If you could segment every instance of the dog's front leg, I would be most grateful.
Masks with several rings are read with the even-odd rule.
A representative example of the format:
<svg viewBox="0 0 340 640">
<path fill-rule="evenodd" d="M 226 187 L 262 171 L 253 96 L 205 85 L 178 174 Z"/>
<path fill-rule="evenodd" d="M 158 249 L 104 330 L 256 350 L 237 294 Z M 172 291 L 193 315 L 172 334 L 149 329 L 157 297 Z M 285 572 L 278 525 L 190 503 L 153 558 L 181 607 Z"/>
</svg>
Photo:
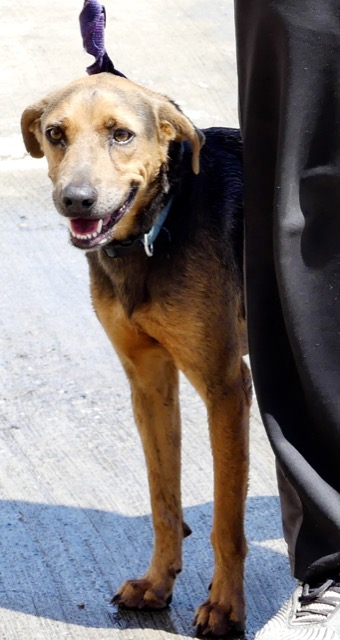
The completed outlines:
<svg viewBox="0 0 340 640">
<path fill-rule="evenodd" d="M 245 607 L 243 587 L 244 560 L 246 553 L 246 544 L 243 525 L 248 473 L 248 426 L 251 390 L 250 375 L 246 364 L 242 361 L 238 374 L 227 383 L 218 384 L 207 393 L 206 401 L 209 415 L 210 432 L 214 463 L 214 517 L 211 537 L 215 558 L 215 568 L 208 599 L 197 609 L 195 621 L 199 632 L 205 635 L 223 636 L 231 631 L 243 631 L 245 616 Z"/>
<path fill-rule="evenodd" d="M 163 608 L 170 602 L 173 586 L 177 575 L 181 570 L 181 554 L 183 531 L 182 513 L 180 491 L 180 420 L 178 390 L 178 372 L 168 352 L 159 345 L 145 337 L 144 341 L 130 345 L 128 351 L 119 354 L 130 381 L 135 419 L 140 433 L 146 460 L 151 499 L 155 544 L 151 563 L 145 575 L 139 579 L 125 581 L 112 601 L 127 608 Z"/>
<path fill-rule="evenodd" d="M 191 531 L 183 522 L 180 489 L 180 453 L 181 437 L 178 380 L 178 371 L 168 351 L 129 320 L 118 301 L 112 297 L 112 292 L 109 286 L 104 291 L 102 279 L 96 279 L 96 272 L 92 269 L 91 276 L 92 284 L 91 288 L 92 298 L 97 315 L 121 360 L 130 382 L 135 419 L 139 430 L 145 454 L 150 490 L 155 541 L 153 555 L 147 572 L 140 579 L 129 580 L 122 585 L 113 599 L 115 603 L 128 608 L 164 608 L 170 601 L 176 576 L 181 570 L 182 538 Z"/>
</svg>

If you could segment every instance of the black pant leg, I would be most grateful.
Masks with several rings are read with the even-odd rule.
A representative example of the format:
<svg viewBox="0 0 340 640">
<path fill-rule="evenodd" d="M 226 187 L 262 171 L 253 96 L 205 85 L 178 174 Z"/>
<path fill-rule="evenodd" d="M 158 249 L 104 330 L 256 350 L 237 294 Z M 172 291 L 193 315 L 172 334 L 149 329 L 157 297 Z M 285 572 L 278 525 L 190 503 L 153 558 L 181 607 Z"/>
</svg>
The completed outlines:
<svg viewBox="0 0 340 640">
<path fill-rule="evenodd" d="M 295 576 L 304 580 L 308 566 L 314 564 L 317 571 L 325 564 L 340 567 L 340 0 L 235 0 L 240 117 L 244 146 L 246 240 L 246 287 L 250 353 L 255 386 L 260 409 L 279 467 L 279 484 L 285 533 Z"/>
</svg>

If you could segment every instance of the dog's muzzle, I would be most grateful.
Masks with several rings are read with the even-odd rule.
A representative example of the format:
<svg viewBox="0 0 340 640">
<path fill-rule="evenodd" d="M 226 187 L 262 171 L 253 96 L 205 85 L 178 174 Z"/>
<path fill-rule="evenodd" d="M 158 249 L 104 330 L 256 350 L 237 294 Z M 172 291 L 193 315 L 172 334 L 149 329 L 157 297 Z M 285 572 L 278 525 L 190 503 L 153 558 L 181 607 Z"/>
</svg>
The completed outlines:
<svg viewBox="0 0 340 640">
<path fill-rule="evenodd" d="M 129 209 L 136 195 L 138 189 L 136 185 L 131 186 L 127 197 L 119 207 L 113 211 L 99 217 L 96 212 L 98 201 L 98 195 L 95 189 L 87 185 L 69 185 L 61 190 L 61 206 L 62 214 L 67 217 L 70 234 L 70 238 L 73 245 L 80 249 L 87 250 L 98 248 L 103 246 L 112 240 L 112 231 L 115 226 Z"/>
</svg>

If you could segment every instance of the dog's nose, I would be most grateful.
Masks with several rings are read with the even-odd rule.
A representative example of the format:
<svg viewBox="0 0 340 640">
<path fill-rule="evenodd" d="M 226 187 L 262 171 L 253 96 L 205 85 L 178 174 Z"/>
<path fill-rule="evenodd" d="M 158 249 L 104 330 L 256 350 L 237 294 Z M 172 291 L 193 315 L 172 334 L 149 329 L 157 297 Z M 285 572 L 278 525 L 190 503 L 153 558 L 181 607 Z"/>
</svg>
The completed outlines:
<svg viewBox="0 0 340 640">
<path fill-rule="evenodd" d="M 62 201 L 67 213 L 70 215 L 79 215 L 90 212 L 97 200 L 98 194 L 95 188 L 87 184 L 73 184 L 71 183 L 62 189 L 61 195 Z"/>
</svg>

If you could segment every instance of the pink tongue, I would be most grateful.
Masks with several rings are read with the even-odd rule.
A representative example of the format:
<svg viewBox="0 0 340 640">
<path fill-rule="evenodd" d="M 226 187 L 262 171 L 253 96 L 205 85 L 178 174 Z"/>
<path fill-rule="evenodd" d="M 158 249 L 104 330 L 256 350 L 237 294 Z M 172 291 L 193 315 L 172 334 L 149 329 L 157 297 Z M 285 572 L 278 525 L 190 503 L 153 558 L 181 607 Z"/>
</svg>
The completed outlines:
<svg viewBox="0 0 340 640">
<path fill-rule="evenodd" d="M 86 234 L 90 234 L 96 232 L 98 228 L 99 222 L 98 220 L 87 220 L 80 218 L 75 218 L 71 220 L 71 228 L 73 232 L 82 235 Z"/>
</svg>

